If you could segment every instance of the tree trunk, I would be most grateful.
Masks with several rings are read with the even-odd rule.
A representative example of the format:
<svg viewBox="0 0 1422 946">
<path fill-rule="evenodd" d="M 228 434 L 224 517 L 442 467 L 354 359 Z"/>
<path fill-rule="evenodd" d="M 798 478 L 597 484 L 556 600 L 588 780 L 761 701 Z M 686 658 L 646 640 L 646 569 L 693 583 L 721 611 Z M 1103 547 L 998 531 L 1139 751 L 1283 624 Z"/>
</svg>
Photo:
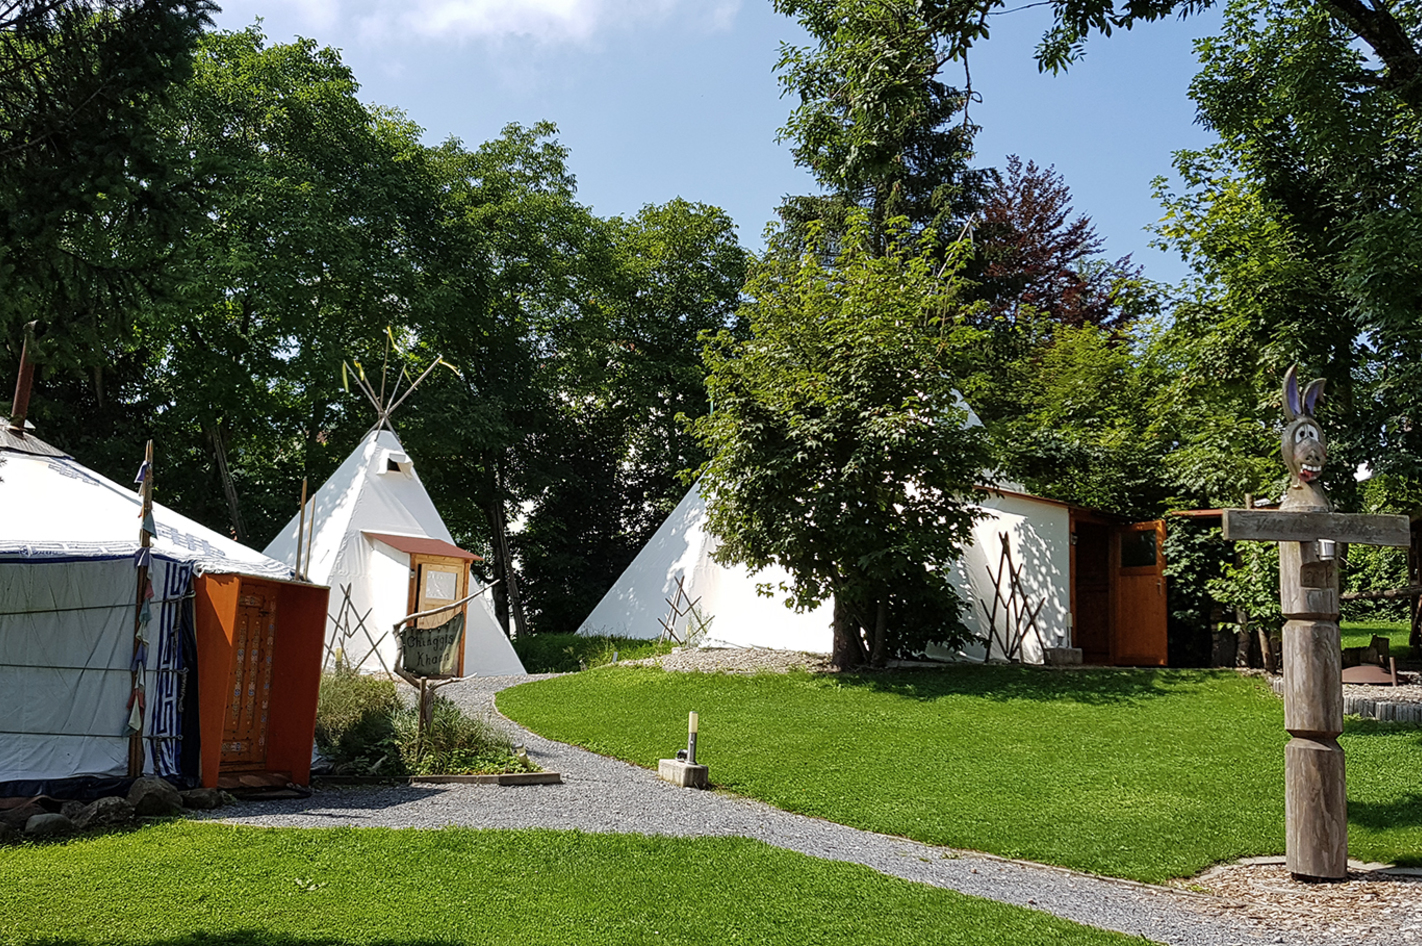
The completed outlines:
<svg viewBox="0 0 1422 946">
<path fill-rule="evenodd" d="M 506 635 L 512 637 L 514 632 L 531 632 L 523 609 L 516 576 L 507 543 L 507 528 L 504 504 L 498 488 L 498 477 L 495 471 L 490 497 L 484 510 L 490 526 L 492 547 L 494 555 L 494 577 L 502 580 L 495 590 L 496 615 L 503 625 Z"/>
<path fill-rule="evenodd" d="M 1266 625 L 1262 623 L 1256 627 L 1260 648 L 1262 668 L 1271 673 L 1276 671 L 1277 667 L 1273 645 Z"/>
<path fill-rule="evenodd" d="M 834 665 L 841 670 L 853 669 L 861 664 L 863 651 L 859 633 L 859 625 L 852 615 L 849 609 L 841 600 L 842 596 L 836 594 L 833 612 L 833 639 L 831 660 Z"/>
<path fill-rule="evenodd" d="M 225 441 L 221 423 L 207 425 L 206 430 L 229 510 L 230 521 L 233 534 L 237 541 L 243 544 L 247 543 L 247 532 L 241 515 L 239 500 L 228 464 Z"/>
<path fill-rule="evenodd" d="M 1248 615 L 1242 610 L 1236 610 L 1237 629 L 1237 647 L 1235 661 L 1235 667 L 1246 668 L 1250 666 L 1251 641 Z"/>
<path fill-rule="evenodd" d="M 879 598 L 872 641 L 870 663 L 872 667 L 881 668 L 886 664 L 886 636 L 888 616 L 888 596 L 886 588 Z"/>
</svg>

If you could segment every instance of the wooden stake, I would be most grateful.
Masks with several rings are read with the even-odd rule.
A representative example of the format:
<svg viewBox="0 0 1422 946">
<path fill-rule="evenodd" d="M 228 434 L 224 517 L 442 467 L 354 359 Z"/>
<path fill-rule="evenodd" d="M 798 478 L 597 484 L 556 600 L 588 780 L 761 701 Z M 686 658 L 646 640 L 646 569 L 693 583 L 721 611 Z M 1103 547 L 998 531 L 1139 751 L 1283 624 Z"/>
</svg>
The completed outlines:
<svg viewBox="0 0 1422 946">
<path fill-rule="evenodd" d="M 305 531 L 305 520 L 308 479 L 303 478 L 301 490 L 298 531 L 296 539 L 296 560 L 294 570 L 294 576 L 295 580 L 301 580 L 303 576 L 302 545 Z"/>
<path fill-rule="evenodd" d="M 137 658 L 144 643 L 142 636 L 142 613 L 145 605 L 150 569 L 148 565 L 143 564 L 136 568 L 136 600 L 133 627 L 133 664 L 131 672 L 131 698 L 137 702 L 144 668 L 137 663 Z M 149 440 L 146 445 L 144 481 L 141 485 L 140 538 L 140 548 L 147 549 L 151 547 L 151 537 L 141 524 L 151 515 L 154 474 L 153 463 L 153 441 Z M 127 777 L 138 778 L 143 774 L 143 711 L 140 704 L 138 711 L 139 729 L 129 735 Z"/>
</svg>

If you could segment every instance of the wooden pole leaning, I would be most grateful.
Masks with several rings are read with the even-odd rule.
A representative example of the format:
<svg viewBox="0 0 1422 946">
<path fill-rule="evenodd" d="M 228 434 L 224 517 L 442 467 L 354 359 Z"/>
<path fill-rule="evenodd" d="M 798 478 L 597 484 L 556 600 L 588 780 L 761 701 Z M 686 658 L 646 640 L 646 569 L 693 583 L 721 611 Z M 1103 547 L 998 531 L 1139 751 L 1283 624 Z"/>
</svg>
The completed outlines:
<svg viewBox="0 0 1422 946">
<path fill-rule="evenodd" d="M 131 778 L 141 777 L 143 770 L 143 676 L 145 668 L 139 658 L 146 650 L 143 615 L 147 599 L 150 570 L 146 557 L 141 555 L 136 568 L 136 596 L 133 626 L 133 662 L 131 670 L 131 700 L 137 701 L 136 711 L 137 729 L 131 728 L 129 737 L 127 775 Z M 145 527 L 152 513 L 154 472 L 153 467 L 153 440 L 148 440 L 146 447 L 140 486 L 140 549 L 150 549 L 152 537 Z"/>
<path fill-rule="evenodd" d="M 1284 402 L 1287 419 L 1281 452 L 1292 477 L 1278 510 L 1224 510 L 1224 538 L 1229 541 L 1271 541 L 1280 543 L 1280 601 L 1285 622 L 1282 648 L 1286 731 L 1292 736 L 1285 749 L 1285 825 L 1287 870 L 1301 880 L 1345 880 L 1347 876 L 1347 811 L 1345 755 L 1336 738 L 1344 731 L 1339 620 L 1339 579 L 1335 548 L 1339 542 L 1407 547 L 1411 539 L 1405 516 L 1335 514 L 1319 481 L 1326 461 L 1325 441 L 1312 413 L 1322 395 L 1323 380 L 1315 380 L 1301 398 L 1293 367 L 1285 377 Z"/>
</svg>

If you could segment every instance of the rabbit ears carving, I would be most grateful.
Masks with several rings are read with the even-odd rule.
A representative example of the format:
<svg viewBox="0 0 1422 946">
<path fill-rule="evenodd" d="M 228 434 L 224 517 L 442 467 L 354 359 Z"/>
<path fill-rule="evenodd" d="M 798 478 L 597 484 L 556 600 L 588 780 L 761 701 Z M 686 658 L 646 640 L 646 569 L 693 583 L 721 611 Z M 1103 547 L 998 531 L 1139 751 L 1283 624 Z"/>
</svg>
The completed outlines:
<svg viewBox="0 0 1422 946">
<path fill-rule="evenodd" d="M 1321 377 L 1310 382 L 1301 397 L 1297 375 L 1297 365 L 1290 367 L 1285 376 L 1283 387 L 1285 416 L 1288 421 L 1292 421 L 1302 416 L 1314 417 L 1316 408 L 1323 398 L 1326 380 Z"/>
</svg>

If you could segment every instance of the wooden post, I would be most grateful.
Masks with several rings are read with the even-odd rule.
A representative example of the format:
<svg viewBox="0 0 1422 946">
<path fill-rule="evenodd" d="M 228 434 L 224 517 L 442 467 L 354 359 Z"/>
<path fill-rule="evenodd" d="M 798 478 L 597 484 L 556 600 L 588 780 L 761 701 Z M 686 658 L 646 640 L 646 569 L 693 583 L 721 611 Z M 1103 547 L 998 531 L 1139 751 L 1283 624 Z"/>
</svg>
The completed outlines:
<svg viewBox="0 0 1422 946">
<path fill-rule="evenodd" d="M 1334 514 L 1320 481 L 1327 452 L 1313 411 L 1322 394 L 1323 380 L 1313 381 L 1301 398 L 1293 367 L 1284 378 L 1285 425 L 1281 451 L 1292 478 L 1278 512 L 1249 509 L 1224 511 L 1224 539 L 1280 542 L 1280 601 L 1285 621 L 1282 643 L 1286 729 L 1292 737 L 1285 750 L 1286 866 L 1296 878 L 1308 880 L 1345 880 L 1347 876 L 1347 808 L 1344 752 L 1336 740 L 1343 729 L 1338 569 L 1333 550 L 1336 542 L 1405 546 L 1411 541 L 1406 517 Z"/>
<path fill-rule="evenodd" d="M 142 616 L 146 602 L 150 568 L 147 564 L 139 564 L 136 570 L 136 601 L 133 626 L 133 664 L 131 672 L 131 699 L 137 703 L 138 728 L 130 733 L 129 741 L 127 775 L 131 778 L 141 777 L 143 768 L 143 741 L 142 676 L 145 668 L 138 661 L 139 654 L 145 647 Z M 153 466 L 153 440 L 148 440 L 146 447 L 143 469 L 143 480 L 140 486 L 141 499 L 140 518 L 140 549 L 151 548 L 151 537 L 144 526 L 152 512 L 152 502 L 154 475 Z"/>
</svg>

